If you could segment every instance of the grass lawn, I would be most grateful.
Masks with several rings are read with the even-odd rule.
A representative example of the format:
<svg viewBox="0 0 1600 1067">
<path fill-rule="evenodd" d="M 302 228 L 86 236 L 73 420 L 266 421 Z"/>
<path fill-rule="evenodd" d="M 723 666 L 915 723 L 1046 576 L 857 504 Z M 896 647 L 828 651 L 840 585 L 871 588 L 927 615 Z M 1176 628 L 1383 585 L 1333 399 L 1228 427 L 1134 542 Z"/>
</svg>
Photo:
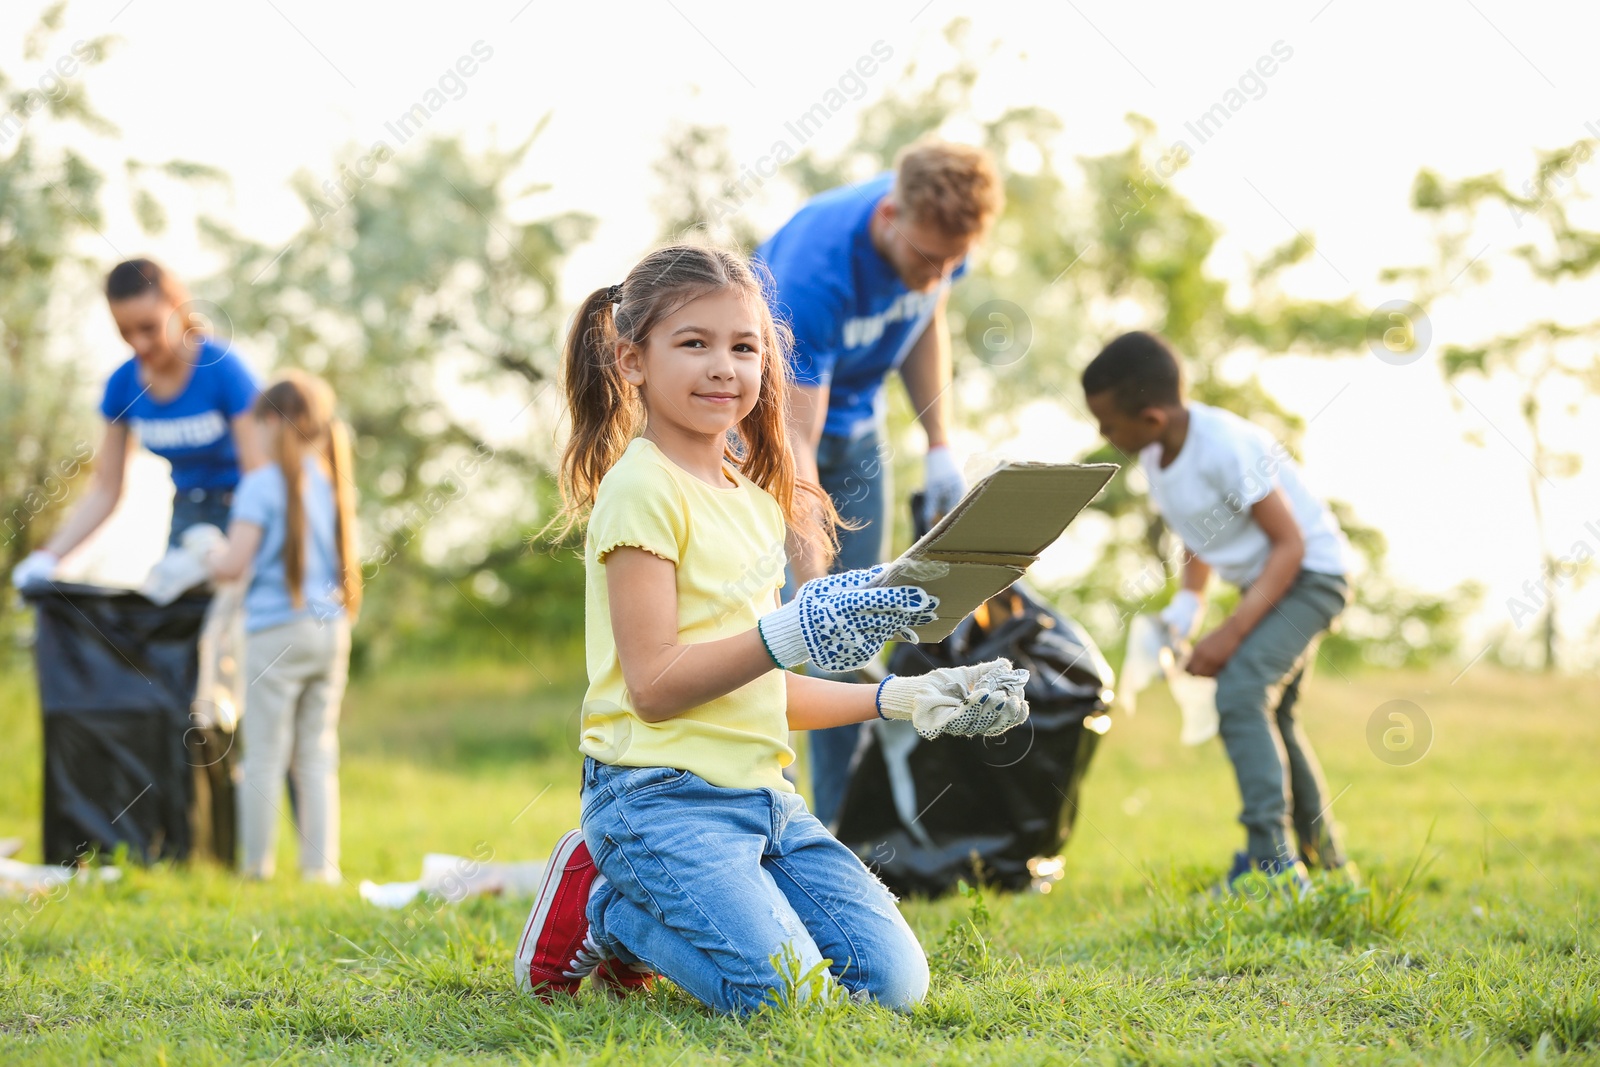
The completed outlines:
<svg viewBox="0 0 1600 1067">
<path fill-rule="evenodd" d="M 767 1012 L 743 1022 L 712 1016 L 674 988 L 618 1003 L 594 992 L 552 1008 L 516 996 L 507 962 L 527 905 L 493 898 L 386 913 L 359 900 L 356 881 L 415 879 L 424 851 L 538 860 L 577 817 L 577 759 L 570 753 L 579 691 L 547 684 L 534 672 L 493 665 L 359 679 L 345 708 L 344 887 L 304 887 L 283 873 L 274 885 L 247 885 L 216 869 L 130 871 L 118 884 L 75 886 L 58 899 L 0 904 L 0 1063 L 104 1061 L 147 1063 L 463 1062 L 685 1064 L 708 1062 L 848 1063 L 1419 1063 L 1600 1062 L 1600 941 L 1595 924 L 1600 873 L 1600 731 L 1592 680 L 1515 677 L 1480 664 L 1452 685 L 1451 674 L 1320 674 L 1303 704 L 1368 894 L 1329 882 L 1306 904 L 1204 904 L 1194 890 L 1219 876 L 1241 837 L 1231 774 L 1218 744 L 1180 748 L 1175 711 L 1160 697 L 1110 731 L 1091 772 L 1065 878 L 1051 893 L 905 902 L 905 912 L 928 950 L 934 978 L 930 998 L 909 1017 L 867 1007 Z M 0 835 L 28 838 L 24 859 L 38 859 L 39 729 L 28 676 L 0 677 Z M 1392 699 L 1413 700 L 1432 724 L 1428 754 L 1405 766 L 1379 759 L 1367 738 L 1373 712 Z M 293 870 L 292 845 L 284 845 L 279 867 Z"/>
</svg>

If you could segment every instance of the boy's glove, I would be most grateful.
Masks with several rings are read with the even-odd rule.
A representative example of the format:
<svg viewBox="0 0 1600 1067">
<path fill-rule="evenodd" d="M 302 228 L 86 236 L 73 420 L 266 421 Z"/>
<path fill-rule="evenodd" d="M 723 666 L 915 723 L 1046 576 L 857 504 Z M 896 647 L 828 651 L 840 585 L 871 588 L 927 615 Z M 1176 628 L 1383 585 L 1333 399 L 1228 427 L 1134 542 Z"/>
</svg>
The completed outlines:
<svg viewBox="0 0 1600 1067">
<path fill-rule="evenodd" d="M 930 740 L 940 735 L 989 736 L 1000 734 L 1025 721 L 1029 712 L 1024 692 L 1030 672 L 1013 667 L 1009 660 L 1000 658 L 976 665 L 938 669 L 923 675 L 909 677 L 889 676 L 879 685 L 877 698 L 880 717 L 910 721 L 922 737 Z"/>
<path fill-rule="evenodd" d="M 1173 634 L 1174 640 L 1181 642 L 1191 638 L 1202 613 L 1202 602 L 1196 593 L 1188 589 L 1180 589 L 1173 597 L 1167 606 L 1160 611 L 1159 616 Z"/>
<path fill-rule="evenodd" d="M 790 602 L 758 620 L 759 633 L 772 659 L 782 668 L 794 667 L 809 660 L 827 672 L 856 670 L 870 661 L 890 639 L 917 640 L 912 628 L 933 623 L 938 600 L 914 585 L 865 588 L 885 570 L 881 566 L 817 578 L 803 584 Z"/>
<path fill-rule="evenodd" d="M 948 447 L 940 445 L 929 448 L 925 457 L 924 508 L 924 519 L 930 527 L 940 518 L 955 508 L 966 491 L 965 480 Z"/>
</svg>

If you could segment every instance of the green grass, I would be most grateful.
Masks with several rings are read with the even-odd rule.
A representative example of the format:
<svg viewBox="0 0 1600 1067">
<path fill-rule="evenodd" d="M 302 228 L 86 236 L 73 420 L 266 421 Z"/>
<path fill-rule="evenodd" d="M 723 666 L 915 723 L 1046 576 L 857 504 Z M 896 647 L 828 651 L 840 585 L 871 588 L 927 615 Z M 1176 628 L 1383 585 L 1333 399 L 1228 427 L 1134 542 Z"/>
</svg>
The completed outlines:
<svg viewBox="0 0 1600 1067">
<path fill-rule="evenodd" d="M 971 894 L 903 906 L 931 957 L 931 996 L 912 1016 L 850 1006 L 773 1011 L 741 1022 L 713 1016 L 670 987 L 621 1004 L 594 993 L 552 1008 L 516 996 L 507 963 L 526 905 L 496 898 L 385 913 L 358 900 L 355 881 L 413 879 L 425 850 L 539 860 L 577 816 L 577 761 L 569 753 L 579 692 L 544 684 L 533 671 L 490 666 L 361 679 L 350 693 L 344 729 L 345 887 L 244 884 L 216 869 L 130 871 L 118 884 L 77 886 L 53 899 L 0 902 L 0 999 L 0 1062 L 279 1063 L 374 1061 L 689 1064 L 705 1062 L 850 1063 L 1421 1063 L 1600 1062 L 1600 942 L 1595 926 L 1600 847 L 1599 729 L 1589 680 L 1501 675 L 1480 664 L 1453 686 L 1447 674 L 1320 675 L 1310 686 L 1304 719 L 1321 753 L 1366 889 L 1325 880 L 1317 896 L 1298 904 L 1270 895 L 1212 905 L 1197 892 L 1219 876 L 1239 837 L 1231 775 L 1219 747 L 1180 748 L 1175 712 L 1159 698 L 1108 734 L 1089 779 L 1065 878 L 1046 895 Z M 0 836 L 24 835 L 37 858 L 38 728 L 27 677 L 0 678 Z M 1432 750 L 1410 767 L 1381 762 L 1365 740 L 1373 709 L 1396 697 L 1416 701 L 1434 724 Z"/>
</svg>

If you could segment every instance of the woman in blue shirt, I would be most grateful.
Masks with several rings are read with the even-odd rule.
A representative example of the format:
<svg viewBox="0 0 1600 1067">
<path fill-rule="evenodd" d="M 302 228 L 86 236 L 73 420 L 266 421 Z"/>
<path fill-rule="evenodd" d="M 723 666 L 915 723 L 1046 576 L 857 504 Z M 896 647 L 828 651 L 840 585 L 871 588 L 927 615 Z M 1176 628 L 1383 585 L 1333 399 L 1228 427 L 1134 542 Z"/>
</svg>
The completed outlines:
<svg viewBox="0 0 1600 1067">
<path fill-rule="evenodd" d="M 175 491 L 169 544 L 177 545 L 183 530 L 202 522 L 224 529 L 240 474 L 265 462 L 248 416 L 260 388 L 252 372 L 226 343 L 201 332 L 183 285 L 150 259 L 135 259 L 118 264 L 107 276 L 105 292 L 113 318 L 134 354 L 109 377 L 100 408 L 106 422 L 90 489 L 53 536 L 15 568 L 12 580 L 19 586 L 52 575 L 60 559 L 102 525 L 121 500 L 128 462 L 135 440 L 170 462 Z"/>
</svg>

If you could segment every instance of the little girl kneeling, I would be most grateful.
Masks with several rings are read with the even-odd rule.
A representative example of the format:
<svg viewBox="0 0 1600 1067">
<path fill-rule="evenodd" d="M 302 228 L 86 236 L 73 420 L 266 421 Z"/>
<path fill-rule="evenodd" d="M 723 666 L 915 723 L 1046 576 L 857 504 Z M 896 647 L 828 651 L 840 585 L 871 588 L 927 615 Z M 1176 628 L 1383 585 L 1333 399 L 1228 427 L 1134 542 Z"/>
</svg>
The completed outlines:
<svg viewBox="0 0 1600 1067">
<path fill-rule="evenodd" d="M 830 556 L 838 514 L 818 486 L 798 481 L 786 434 L 786 342 L 748 265 L 729 252 L 674 246 L 650 255 L 620 284 L 589 295 L 565 345 L 565 384 L 572 429 L 561 470 L 567 528 L 588 514 L 585 556 L 588 689 L 582 724 L 582 826 L 558 843 L 516 952 L 517 984 L 539 996 L 574 992 L 588 973 L 617 993 L 665 976 L 717 1011 L 747 1012 L 784 994 L 780 959 L 804 973 L 819 964 L 851 996 L 907 1011 L 927 994 L 927 960 L 887 888 L 810 813 L 781 771 L 795 759 L 787 734 L 886 717 L 911 720 L 923 735 L 999 733 L 1026 718 L 1025 673 L 1003 660 L 869 685 L 814 678 L 786 670 L 810 660 L 830 672 L 861 667 L 889 641 L 933 620 L 937 601 L 918 587 L 869 587 L 882 568 L 816 578 L 779 607 L 789 535 Z"/>
</svg>

